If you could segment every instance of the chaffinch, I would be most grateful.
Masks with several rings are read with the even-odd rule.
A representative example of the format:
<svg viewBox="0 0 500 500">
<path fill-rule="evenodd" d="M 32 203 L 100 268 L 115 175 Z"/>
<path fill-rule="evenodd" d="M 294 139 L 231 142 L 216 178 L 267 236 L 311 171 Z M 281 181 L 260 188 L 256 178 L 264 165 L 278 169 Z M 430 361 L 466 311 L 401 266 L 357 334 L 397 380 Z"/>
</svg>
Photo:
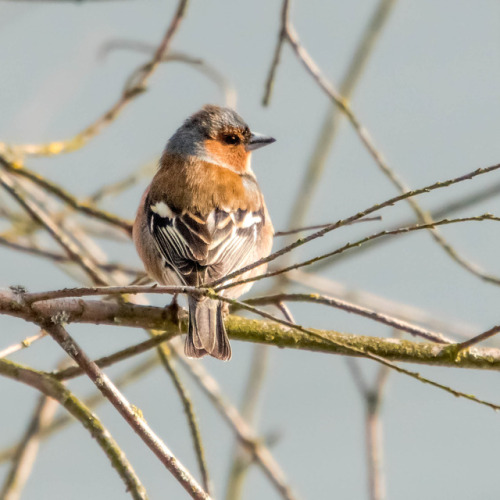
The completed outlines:
<svg viewBox="0 0 500 500">
<path fill-rule="evenodd" d="M 158 171 L 143 196 L 137 214 L 133 230 L 134 242 L 148 274 L 160 284 L 199 286 L 222 277 L 270 254 L 274 231 L 264 200 L 251 167 L 251 152 L 276 140 L 253 132 L 234 110 L 211 105 L 207 105 L 187 119 L 169 140 L 161 158 Z M 203 296 L 190 295 L 188 299 L 189 311 L 189 324 L 184 353 L 189 357 L 198 358 L 208 354 L 222 360 L 230 360 L 231 350 L 223 321 L 223 303 Z M 237 298 L 252 287 L 250 283 L 226 289 L 220 293 L 230 298 Z M 247 278 L 265 271 L 266 265 L 261 265 L 236 278 Z"/>
</svg>

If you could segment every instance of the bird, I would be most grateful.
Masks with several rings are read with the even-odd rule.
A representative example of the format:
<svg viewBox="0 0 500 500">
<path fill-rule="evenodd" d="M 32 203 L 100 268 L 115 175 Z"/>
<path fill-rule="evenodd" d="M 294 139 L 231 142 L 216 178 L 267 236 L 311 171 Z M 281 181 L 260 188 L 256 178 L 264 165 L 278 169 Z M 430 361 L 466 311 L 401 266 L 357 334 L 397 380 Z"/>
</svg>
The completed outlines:
<svg viewBox="0 0 500 500">
<path fill-rule="evenodd" d="M 272 137 L 252 132 L 243 119 L 233 109 L 206 104 L 202 109 L 188 117 L 168 141 L 159 162 L 159 168 L 142 196 L 133 227 L 133 239 L 138 253 L 149 276 L 161 285 L 171 285 L 200 287 L 268 256 L 272 249 L 274 230 L 263 196 L 251 166 L 252 152 L 276 141 Z M 223 320 L 227 307 L 220 301 L 197 293 L 188 295 L 189 320 L 184 354 L 191 358 L 200 358 L 207 355 L 226 361 L 231 358 L 231 349 Z M 226 288 L 219 294 L 235 300 L 251 288 L 252 282 Z M 234 280 L 249 278 L 266 271 L 267 264 L 262 264 L 238 276 Z"/>
</svg>

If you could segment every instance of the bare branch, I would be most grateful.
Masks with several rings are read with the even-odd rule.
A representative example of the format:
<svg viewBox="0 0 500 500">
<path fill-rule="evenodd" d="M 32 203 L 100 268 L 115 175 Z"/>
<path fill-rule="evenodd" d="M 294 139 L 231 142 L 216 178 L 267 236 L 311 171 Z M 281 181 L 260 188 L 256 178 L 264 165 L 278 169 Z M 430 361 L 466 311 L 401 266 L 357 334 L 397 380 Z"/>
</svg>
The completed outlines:
<svg viewBox="0 0 500 500">
<path fill-rule="evenodd" d="M 494 336 L 500 332 L 500 326 L 497 325 L 487 330 L 487 331 L 476 336 L 457 345 L 460 350 L 466 349 L 474 345 Z"/>
<path fill-rule="evenodd" d="M 0 374 L 31 386 L 47 396 L 56 400 L 74 417 L 85 427 L 103 450 L 109 459 L 112 465 L 117 471 L 124 482 L 128 491 L 135 500 L 147 500 L 147 494 L 131 465 L 108 431 L 94 414 L 60 382 L 49 376 L 40 373 L 30 368 L 5 360 L 0 359 Z"/>
<path fill-rule="evenodd" d="M 42 331 L 37 334 L 26 338 L 20 342 L 3 349 L 0 352 L 0 359 L 9 356 L 14 353 L 26 348 L 30 347 L 32 343 L 46 336 L 48 334 L 44 331 Z"/>
<path fill-rule="evenodd" d="M 202 59 L 184 53 L 171 51 L 163 57 L 162 62 L 180 62 L 191 66 L 199 71 L 216 84 L 224 96 L 226 106 L 232 108 L 236 108 L 237 98 L 237 93 L 235 88 L 229 80 L 219 71 L 213 66 Z M 113 50 L 120 49 L 134 50 L 149 54 L 154 53 L 155 48 L 153 45 L 139 41 L 128 40 L 124 39 L 110 40 L 101 49 L 101 56 L 105 56 Z"/>
<path fill-rule="evenodd" d="M 400 320 L 408 322 L 422 324 L 434 329 L 459 338 L 463 337 L 470 338 L 474 331 L 478 330 L 478 326 L 449 317 L 442 317 L 437 312 L 424 310 L 415 306 L 385 298 L 379 295 L 359 289 L 349 287 L 342 283 L 330 279 L 322 275 L 306 272 L 302 270 L 297 270 L 287 273 L 286 278 L 291 281 L 329 295 L 334 295 L 339 298 L 364 308 L 372 309 L 378 312 L 393 316 Z"/>
<path fill-rule="evenodd" d="M 0 163 L 4 169 L 15 175 L 24 177 L 59 199 L 75 210 L 96 219 L 124 230 L 130 237 L 132 229 L 132 223 L 118 216 L 99 209 L 79 200 L 60 186 L 53 182 L 30 170 L 25 167 L 20 167 L 0 156 Z"/>
<path fill-rule="evenodd" d="M 26 155 L 37 156 L 50 156 L 74 151 L 81 148 L 91 139 L 101 132 L 106 126 L 110 125 L 124 108 L 133 100 L 144 91 L 150 78 L 169 50 L 171 42 L 178 29 L 187 9 L 188 0 L 179 0 L 176 10 L 164 36 L 151 61 L 137 69 L 133 74 L 134 80 L 127 85 L 117 102 L 99 118 L 89 126 L 70 139 L 43 144 L 8 145 L 0 142 L 0 154 L 6 153 L 16 158 Z"/>
<path fill-rule="evenodd" d="M 26 302 L 32 304 L 38 302 L 62 298 L 108 295 L 131 294 L 148 293 L 155 294 L 202 293 L 202 290 L 195 287 L 181 286 L 159 286 L 155 284 L 150 286 L 135 285 L 123 286 L 105 286 L 68 288 L 64 289 L 45 292 L 31 293 L 26 293 L 22 296 Z"/>
<path fill-rule="evenodd" d="M 297 498 L 295 494 L 290 487 L 286 478 L 280 467 L 262 441 L 258 439 L 251 428 L 239 413 L 237 409 L 226 400 L 223 395 L 216 380 L 205 370 L 201 364 L 185 358 L 181 349 L 175 346 L 175 350 L 182 364 L 187 367 L 188 372 L 207 395 L 223 417 L 229 424 L 238 437 L 240 441 L 248 450 L 271 482 L 277 489 L 283 498 L 289 500 L 293 500 Z"/>
<path fill-rule="evenodd" d="M 234 339 L 284 347 L 345 355 L 362 356 L 364 351 L 383 357 L 389 360 L 449 367 L 500 370 L 500 349 L 488 348 L 476 348 L 464 351 L 457 358 L 455 345 L 446 345 L 434 343 L 417 343 L 404 340 L 387 339 L 358 335 L 343 334 L 338 332 L 314 329 L 317 334 L 309 334 L 309 329 L 302 329 L 298 332 L 293 330 L 299 327 L 243 303 L 220 297 L 220 299 L 260 315 L 264 315 L 273 322 L 252 320 L 230 315 L 225 323 L 229 336 Z M 0 313 L 35 322 L 41 317 L 63 317 L 67 323 L 88 323 L 106 325 L 116 325 L 147 329 L 158 329 L 169 332 L 173 337 L 179 334 L 177 325 L 172 322 L 166 308 L 101 301 L 85 301 L 81 299 L 57 299 L 38 302 L 30 306 L 23 301 L 22 297 L 10 291 L 0 291 Z M 275 322 L 283 324 L 287 328 L 282 328 Z"/>
<path fill-rule="evenodd" d="M 157 347 L 162 343 L 172 338 L 172 331 L 168 331 L 161 334 L 159 334 L 147 340 L 116 352 L 110 355 L 102 357 L 93 362 L 100 368 L 104 368 Z M 67 380 L 77 377 L 85 373 L 80 366 L 69 366 L 69 367 L 52 372 L 47 374 L 60 381 Z"/>
<path fill-rule="evenodd" d="M 388 231 L 383 231 L 361 239 L 353 243 L 349 243 L 333 251 L 318 256 L 289 266 L 284 268 L 254 276 L 249 278 L 235 281 L 231 281 L 227 284 L 214 287 L 216 291 L 219 291 L 246 283 L 257 281 L 270 277 L 280 275 L 296 269 L 310 265 L 360 246 L 370 241 L 380 238 L 397 235 L 404 234 L 415 231 L 431 229 L 437 226 L 467 222 L 500 221 L 500 218 L 489 214 L 484 214 L 477 216 L 467 217 L 452 219 L 444 219 L 440 221 L 434 221 L 430 223 L 418 224 L 411 226 Z M 240 274 L 243 269 L 252 268 L 256 265 L 252 265 L 230 274 L 223 279 L 217 281 L 225 281 L 229 279 L 235 274 Z M 214 286 L 216 282 L 206 286 Z M 262 259 L 259 262 L 266 260 Z M 305 240 L 298 240 L 303 242 Z"/>
<path fill-rule="evenodd" d="M 490 198 L 497 196 L 500 192 L 500 183 L 496 183 L 484 187 L 469 195 L 461 195 L 457 200 L 445 203 L 438 207 L 430 211 L 432 220 L 437 220 L 448 216 L 453 213 L 475 205 L 485 201 Z M 385 243 L 389 243 L 393 240 L 387 239 L 373 241 L 368 244 L 358 248 L 349 253 L 342 256 L 341 261 L 349 259 L 361 253 Z M 328 259 L 314 265 L 312 270 L 317 271 L 331 265 L 334 259 Z M 409 220 L 407 219 L 396 224 L 389 229 L 391 230 L 399 227 L 411 225 L 417 223 L 416 219 Z"/>
<path fill-rule="evenodd" d="M 365 128 L 354 113 L 346 99 L 340 95 L 337 91 L 325 77 L 300 42 L 297 34 L 289 20 L 284 27 L 287 39 L 299 60 L 319 86 L 347 117 L 361 141 L 375 161 L 377 165 L 401 193 L 407 192 L 408 188 L 399 178 L 395 172 L 390 168 L 380 152 L 375 146 L 373 141 Z M 454 261 L 473 274 L 485 281 L 496 284 L 500 284 L 500 278 L 487 274 L 461 256 L 431 225 L 429 229 L 434 239 Z M 408 202 L 420 221 L 431 224 L 432 219 L 428 213 L 421 209 L 416 200 L 408 198 Z M 289 0 L 284 0 L 284 4 L 289 4 Z"/>
<path fill-rule="evenodd" d="M 24 486 L 31 473 L 38 451 L 40 439 L 40 433 L 50 425 L 58 405 L 56 401 L 46 396 L 41 396 L 36 407 L 32 418 L 25 433 L 18 446 L 9 471 L 3 486 L 0 492 L 0 497 L 4 500 L 17 500 L 21 497 L 21 493 Z"/>
<path fill-rule="evenodd" d="M 206 500 L 210 498 L 190 473 L 151 429 L 142 416 L 131 405 L 111 381 L 94 362 L 90 360 L 68 333 L 60 324 L 55 324 L 50 317 L 41 323 L 44 328 L 65 351 L 85 372 L 103 394 L 113 405 L 131 427 L 184 488 L 193 499 L 200 500 Z"/>
<path fill-rule="evenodd" d="M 266 374 L 269 360 L 269 349 L 267 346 L 257 345 L 254 346 L 251 366 L 243 396 L 241 406 L 241 414 L 247 423 L 255 427 L 255 417 L 257 404 L 263 387 L 265 374 Z M 242 498 L 244 481 L 246 477 L 248 469 L 253 462 L 246 449 L 236 442 L 231 461 L 231 465 L 225 498 L 228 500 L 238 500 Z"/>
<path fill-rule="evenodd" d="M 117 387 L 120 387 L 128 385 L 140 377 L 144 376 L 157 366 L 158 362 L 158 358 L 153 356 L 141 362 L 133 367 L 123 375 L 117 377 L 115 382 Z M 40 439 L 46 439 L 67 426 L 77 422 L 70 414 L 64 414 L 54 419 L 46 428 L 40 431 L 39 435 Z M 107 401 L 102 395 L 101 391 L 97 391 L 88 397 L 82 399 L 82 403 L 88 408 L 92 408 Z M 14 444 L 7 447 L 0 451 L 0 464 L 13 458 L 17 449 L 18 445 Z M 49 376 L 50 374 L 45 374 Z"/>
<path fill-rule="evenodd" d="M 321 230 L 312 234 L 305 238 L 300 239 L 280 250 L 271 254 L 267 257 L 229 274 L 225 277 L 206 285 L 213 287 L 218 285 L 265 263 L 268 263 L 289 252 L 340 227 L 347 225 L 368 215 L 387 207 L 392 206 L 401 201 L 425 193 L 450 186 L 496 170 L 500 169 L 500 163 L 486 168 L 481 168 L 458 177 L 444 181 L 438 182 L 416 190 L 410 191 L 372 206 L 354 215 L 342 220 L 340 220 Z"/>
<path fill-rule="evenodd" d="M 29 254 L 51 260 L 57 263 L 61 263 L 65 264 L 70 263 L 74 263 L 74 260 L 70 257 L 61 253 L 54 252 L 51 250 L 43 248 L 39 248 L 38 246 L 32 246 L 0 236 L 0 245 Z M 129 267 L 116 263 L 98 263 L 95 265 L 102 270 L 108 272 L 113 272 L 118 271 L 129 275 L 136 276 L 144 271 Z"/>
<path fill-rule="evenodd" d="M 282 48 L 286 39 L 286 33 L 285 28 L 288 24 L 289 12 L 289 2 L 284 1 L 282 5 L 281 16 L 281 26 L 272 62 L 267 79 L 265 87 L 265 92 L 262 101 L 262 106 L 267 106 L 269 105 L 278 66 L 280 61 Z"/>
<path fill-rule="evenodd" d="M 331 226 L 332 222 L 327 224 L 321 224 L 308 226 L 292 229 L 285 231 L 279 231 L 275 232 L 274 236 L 277 237 L 285 236 L 300 233 L 306 231 L 325 228 Z M 361 223 L 366 222 L 379 221 L 382 219 L 379 215 L 375 217 L 367 217 L 352 222 L 351 224 Z M 349 223 L 345 225 L 350 225 Z"/>
<path fill-rule="evenodd" d="M 173 362 L 171 349 L 165 344 L 158 346 L 157 350 L 161 362 L 172 379 L 175 388 L 181 400 L 188 422 L 189 427 L 195 450 L 196 456 L 200 470 L 205 491 L 210 495 L 212 487 L 208 471 L 208 467 L 202 442 L 200 429 L 191 398 L 187 390 L 182 382 Z M 160 334 L 154 334 L 159 336 Z"/>
<path fill-rule="evenodd" d="M 464 398 L 495 410 L 500 410 L 500 405 L 499 405 L 480 399 L 473 395 L 464 393 L 442 384 L 422 376 L 418 373 L 403 368 L 389 361 L 386 356 L 381 356 L 373 353 L 366 349 L 366 345 L 355 347 L 351 345 L 343 340 L 335 340 L 323 337 L 321 333 L 317 330 L 312 330 L 291 322 L 280 319 L 268 313 L 238 301 L 227 298 L 214 293 L 209 296 L 233 305 L 238 305 L 243 308 L 260 316 L 266 318 L 293 329 L 319 339 L 326 340 L 340 348 L 346 348 L 348 355 L 364 357 L 373 360 L 398 372 L 425 383 L 445 391 L 454 396 Z M 457 344 L 447 346 L 454 359 L 457 360 L 458 356 Z"/>
<path fill-rule="evenodd" d="M 67 253 L 89 276 L 92 280 L 98 284 L 106 284 L 106 278 L 96 265 L 87 257 L 82 255 L 75 243 L 64 233 L 45 211 L 34 202 L 23 195 L 10 177 L 6 174 L 0 173 L 0 183 L 32 217 L 46 228 L 49 233 L 56 241 Z"/>
<path fill-rule="evenodd" d="M 336 308 L 365 317 L 392 327 L 398 330 L 404 331 L 412 335 L 424 338 L 433 342 L 446 344 L 453 343 L 453 341 L 444 337 L 441 333 L 429 331 L 420 327 L 379 312 L 355 305 L 346 301 L 331 297 L 314 294 L 290 294 L 283 293 L 275 295 L 259 297 L 246 300 L 245 303 L 252 305 L 279 304 L 281 302 L 307 302 L 321 304 Z"/>
<path fill-rule="evenodd" d="M 339 131 L 343 116 L 337 106 L 332 103 L 326 114 L 316 141 L 312 148 L 312 153 L 294 203 L 289 218 L 289 225 L 302 225 L 312 201 L 314 193 L 324 172 L 327 160 Z M 386 24 L 397 0 L 380 0 L 369 21 L 359 41 L 340 86 L 340 93 L 346 100 L 351 98 L 369 59 L 375 47 L 376 42 Z"/>
</svg>

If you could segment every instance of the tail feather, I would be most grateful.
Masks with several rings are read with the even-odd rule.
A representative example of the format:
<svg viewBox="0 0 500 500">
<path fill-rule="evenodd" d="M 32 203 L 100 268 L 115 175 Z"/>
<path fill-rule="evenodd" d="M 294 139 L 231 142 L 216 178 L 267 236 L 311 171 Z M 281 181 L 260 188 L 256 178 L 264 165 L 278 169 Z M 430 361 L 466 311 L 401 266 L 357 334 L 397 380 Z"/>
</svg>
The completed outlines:
<svg viewBox="0 0 500 500">
<path fill-rule="evenodd" d="M 188 333 L 185 345 L 185 355 L 192 358 L 200 358 L 207 354 L 222 360 L 229 360 L 231 357 L 231 349 L 223 321 L 222 310 L 222 304 L 218 301 L 210 299 L 189 296 L 188 300 L 189 306 L 189 322 Z"/>
</svg>

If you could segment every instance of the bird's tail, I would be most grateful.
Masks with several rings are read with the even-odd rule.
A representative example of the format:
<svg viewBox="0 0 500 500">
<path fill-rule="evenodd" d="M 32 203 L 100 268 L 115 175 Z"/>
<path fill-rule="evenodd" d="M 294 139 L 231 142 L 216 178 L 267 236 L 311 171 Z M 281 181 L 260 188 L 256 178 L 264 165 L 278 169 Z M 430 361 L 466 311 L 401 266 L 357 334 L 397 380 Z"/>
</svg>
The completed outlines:
<svg viewBox="0 0 500 500">
<path fill-rule="evenodd" d="M 188 333 L 185 345 L 185 355 L 192 358 L 200 358 L 207 354 L 224 361 L 231 359 L 231 349 L 223 321 L 222 310 L 222 305 L 219 301 L 203 297 L 188 296 L 189 312 L 189 320 Z"/>
</svg>

